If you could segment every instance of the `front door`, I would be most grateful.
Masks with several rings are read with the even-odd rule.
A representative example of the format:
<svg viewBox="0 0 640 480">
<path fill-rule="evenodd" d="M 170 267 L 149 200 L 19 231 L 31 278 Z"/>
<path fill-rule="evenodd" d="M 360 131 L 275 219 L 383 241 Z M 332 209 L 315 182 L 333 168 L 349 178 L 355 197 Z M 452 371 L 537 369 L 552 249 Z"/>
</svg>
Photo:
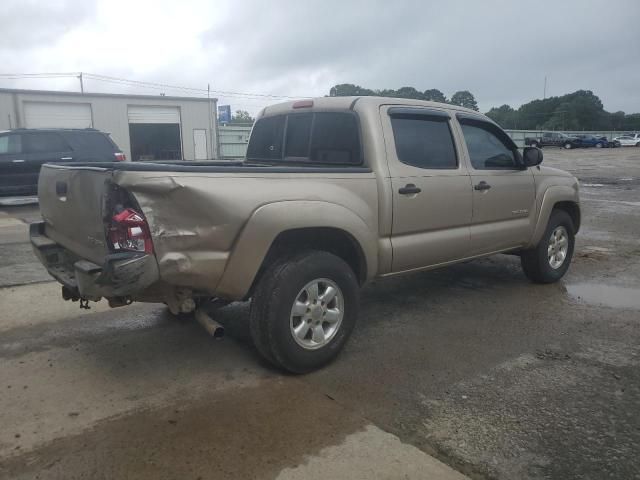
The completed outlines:
<svg viewBox="0 0 640 480">
<path fill-rule="evenodd" d="M 459 121 L 464 140 L 473 188 L 473 214 L 471 228 L 471 251 L 474 255 L 483 254 L 526 245 L 529 241 L 533 232 L 535 216 L 535 185 L 532 171 L 523 168 L 517 148 L 511 139 L 497 126 L 478 117 L 460 116 Z"/>
<path fill-rule="evenodd" d="M 432 266 L 464 257 L 469 247 L 469 228 L 472 204 L 470 178 L 466 167 L 457 154 L 449 113 L 445 110 L 427 108 L 383 106 L 381 111 L 392 189 L 393 215 L 391 240 L 393 252 L 392 271 L 399 272 Z"/>
</svg>

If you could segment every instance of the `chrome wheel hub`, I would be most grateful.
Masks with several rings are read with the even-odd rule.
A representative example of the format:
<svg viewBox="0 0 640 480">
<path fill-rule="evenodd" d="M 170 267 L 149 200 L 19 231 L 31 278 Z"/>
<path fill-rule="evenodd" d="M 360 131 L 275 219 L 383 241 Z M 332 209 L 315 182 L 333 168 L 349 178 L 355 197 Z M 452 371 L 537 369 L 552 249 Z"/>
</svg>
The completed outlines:
<svg viewBox="0 0 640 480">
<path fill-rule="evenodd" d="M 560 268 L 563 264 L 567 256 L 569 241 L 569 237 L 566 228 L 563 226 L 558 226 L 553 231 L 550 237 L 548 247 L 548 261 L 551 268 L 556 269 Z"/>
<path fill-rule="evenodd" d="M 313 350 L 327 345 L 334 337 L 340 328 L 344 313 L 344 301 L 342 292 L 334 281 L 322 278 L 311 281 L 300 290 L 293 304 L 290 317 L 290 331 L 297 344 L 306 349 Z"/>
</svg>

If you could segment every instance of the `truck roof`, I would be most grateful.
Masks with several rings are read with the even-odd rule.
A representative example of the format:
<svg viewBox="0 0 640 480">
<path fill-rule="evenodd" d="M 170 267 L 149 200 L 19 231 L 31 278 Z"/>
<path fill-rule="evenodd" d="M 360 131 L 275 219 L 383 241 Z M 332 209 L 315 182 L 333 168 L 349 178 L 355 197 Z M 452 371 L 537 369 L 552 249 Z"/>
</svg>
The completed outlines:
<svg viewBox="0 0 640 480">
<path fill-rule="evenodd" d="M 377 107 L 391 104 L 396 105 L 419 106 L 435 108 L 444 108 L 461 112 L 485 116 L 479 112 L 452 104 L 410 99 L 391 97 L 367 96 L 346 96 L 344 97 L 320 97 L 290 101 L 272 105 L 264 108 L 257 117 L 274 115 L 296 110 L 304 111 L 307 107 L 315 111 L 342 109 L 354 109 L 355 105 L 366 104 L 370 107 Z M 303 105 L 310 102 L 312 104 L 302 107 L 296 107 L 296 104 Z"/>
</svg>

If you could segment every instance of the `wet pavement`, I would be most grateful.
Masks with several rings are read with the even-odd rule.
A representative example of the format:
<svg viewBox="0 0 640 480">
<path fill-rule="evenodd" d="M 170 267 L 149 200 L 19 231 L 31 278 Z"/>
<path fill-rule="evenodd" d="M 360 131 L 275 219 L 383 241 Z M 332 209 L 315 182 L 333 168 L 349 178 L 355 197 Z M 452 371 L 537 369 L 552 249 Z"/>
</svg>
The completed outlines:
<svg viewBox="0 0 640 480">
<path fill-rule="evenodd" d="M 307 376 L 286 376 L 262 363 L 248 339 L 248 304 L 233 304 L 219 311 L 216 318 L 226 325 L 227 337 L 213 341 L 195 321 L 175 321 L 162 306 L 141 304 L 110 310 L 102 301 L 87 312 L 58 298 L 59 287 L 49 280 L 30 253 L 25 224 L 38 218 L 37 206 L 15 206 L 0 209 L 0 478 L 283 478 L 463 478 L 434 458 L 473 478 L 640 479 L 640 364 L 640 148 L 603 150 L 545 150 L 545 164 L 569 170 L 581 180 L 584 224 L 578 237 L 573 266 L 561 283 L 543 286 L 528 284 L 515 257 L 497 256 L 436 271 L 378 281 L 363 289 L 360 323 L 341 357 L 329 367 Z"/>
</svg>

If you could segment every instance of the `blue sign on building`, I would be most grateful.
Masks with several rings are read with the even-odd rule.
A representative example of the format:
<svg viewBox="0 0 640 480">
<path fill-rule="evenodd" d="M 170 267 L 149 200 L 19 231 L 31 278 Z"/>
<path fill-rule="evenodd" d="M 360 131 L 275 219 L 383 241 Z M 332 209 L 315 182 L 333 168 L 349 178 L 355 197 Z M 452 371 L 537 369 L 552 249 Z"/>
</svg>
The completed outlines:
<svg viewBox="0 0 640 480">
<path fill-rule="evenodd" d="M 218 119 L 219 123 L 230 123 L 231 119 L 231 106 L 229 105 L 222 105 L 218 106 Z"/>
</svg>

